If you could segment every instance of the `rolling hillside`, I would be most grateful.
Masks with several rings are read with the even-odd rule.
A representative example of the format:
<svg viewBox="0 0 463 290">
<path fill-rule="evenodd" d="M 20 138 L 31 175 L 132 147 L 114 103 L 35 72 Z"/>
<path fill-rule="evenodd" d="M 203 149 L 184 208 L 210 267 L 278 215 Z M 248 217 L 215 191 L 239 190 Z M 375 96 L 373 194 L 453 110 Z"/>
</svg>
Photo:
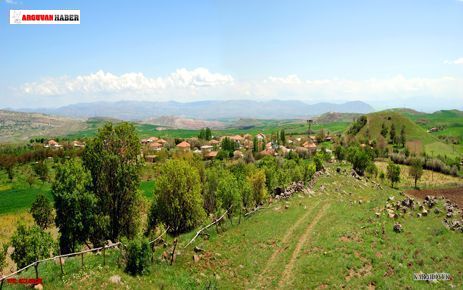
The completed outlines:
<svg viewBox="0 0 463 290">
<path fill-rule="evenodd" d="M 53 116 L 35 113 L 11 112 L 13 111 L 0 110 L 0 142 L 4 142 L 25 141 L 32 137 L 65 135 L 80 131 L 86 128 L 84 120 L 72 119 L 64 117 Z"/>
<path fill-rule="evenodd" d="M 365 138 L 368 130 L 369 138 L 375 140 L 379 138 L 382 125 L 384 123 L 389 130 L 392 124 L 394 124 L 397 134 L 400 134 L 400 130 L 404 125 L 407 141 L 407 145 L 411 151 L 416 151 L 421 152 L 424 150 L 429 153 L 444 155 L 451 157 L 456 157 L 461 155 L 463 151 L 461 146 L 455 146 L 443 143 L 435 136 L 427 132 L 428 131 L 413 121 L 407 116 L 405 114 L 389 110 L 390 111 L 385 111 L 373 113 L 367 115 L 367 124 L 361 129 L 357 135 L 357 138 Z"/>
</svg>

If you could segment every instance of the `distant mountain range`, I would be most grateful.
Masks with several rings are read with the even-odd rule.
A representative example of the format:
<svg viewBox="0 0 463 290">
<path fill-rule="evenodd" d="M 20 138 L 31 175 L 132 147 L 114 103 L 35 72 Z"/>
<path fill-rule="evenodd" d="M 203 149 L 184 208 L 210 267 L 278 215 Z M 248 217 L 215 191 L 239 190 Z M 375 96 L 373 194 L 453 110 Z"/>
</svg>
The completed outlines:
<svg viewBox="0 0 463 290">
<path fill-rule="evenodd" d="M 71 117 L 108 117 L 126 120 L 144 120 L 150 118 L 157 118 L 163 116 L 177 116 L 185 118 L 205 119 L 214 120 L 232 118 L 275 119 L 304 118 L 316 116 L 329 112 L 348 113 L 369 113 L 375 111 L 372 107 L 364 102 L 356 101 L 339 104 L 329 103 L 319 103 L 311 105 L 300 101 L 284 101 L 280 100 L 264 101 L 240 100 L 235 100 L 231 101 L 201 101 L 185 103 L 175 102 L 155 102 L 133 101 L 81 103 L 55 108 L 46 108 L 24 109 L 17 110 L 24 112 L 34 112 Z"/>
</svg>

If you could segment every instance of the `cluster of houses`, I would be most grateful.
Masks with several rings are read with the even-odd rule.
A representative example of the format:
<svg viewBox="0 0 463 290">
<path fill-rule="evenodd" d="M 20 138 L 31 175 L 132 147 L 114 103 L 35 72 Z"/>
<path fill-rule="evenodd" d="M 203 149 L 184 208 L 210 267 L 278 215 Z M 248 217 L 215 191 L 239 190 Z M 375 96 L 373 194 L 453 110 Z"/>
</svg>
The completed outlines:
<svg viewBox="0 0 463 290">
<path fill-rule="evenodd" d="M 175 145 L 175 149 L 179 152 L 191 152 L 200 155 L 205 159 L 214 159 L 218 153 L 223 140 L 227 138 L 235 143 L 236 150 L 232 153 L 235 159 L 244 158 L 244 151 L 252 150 L 254 146 L 254 140 L 258 141 L 259 154 L 263 156 L 268 155 L 272 156 L 281 155 L 285 155 L 292 151 L 301 154 L 312 154 L 316 152 L 318 148 L 317 144 L 317 140 L 315 136 L 292 138 L 287 138 L 284 145 L 270 138 L 262 133 L 258 133 L 255 137 L 249 134 L 242 135 L 224 136 L 207 141 L 200 141 L 196 138 L 190 138 Z M 144 156 L 146 161 L 152 162 L 156 160 L 156 154 L 164 148 L 174 148 L 166 140 L 156 137 L 151 137 L 146 139 L 142 139 L 141 142 L 144 147 L 146 153 Z M 332 136 L 327 136 L 323 141 L 329 142 L 333 141 Z"/>
<path fill-rule="evenodd" d="M 50 139 L 44 143 L 44 147 L 46 148 L 57 149 L 63 148 L 63 145 L 52 139 Z M 73 140 L 70 145 L 75 148 L 83 148 L 85 147 L 85 143 L 82 142 L 77 140 Z"/>
</svg>

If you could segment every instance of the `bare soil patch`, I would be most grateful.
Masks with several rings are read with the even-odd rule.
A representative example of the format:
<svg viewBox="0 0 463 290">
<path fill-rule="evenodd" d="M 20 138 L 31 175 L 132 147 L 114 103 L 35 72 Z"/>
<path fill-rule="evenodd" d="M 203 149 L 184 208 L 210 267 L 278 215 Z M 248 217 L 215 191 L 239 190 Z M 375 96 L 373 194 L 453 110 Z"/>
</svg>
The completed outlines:
<svg viewBox="0 0 463 290">
<path fill-rule="evenodd" d="M 436 189 L 414 190 L 410 190 L 406 191 L 406 193 L 414 196 L 420 198 L 424 198 L 429 195 L 432 195 L 437 197 L 442 196 L 443 196 L 448 199 L 457 204 L 459 208 L 463 209 L 463 187 L 458 187 L 458 188 Z"/>
</svg>

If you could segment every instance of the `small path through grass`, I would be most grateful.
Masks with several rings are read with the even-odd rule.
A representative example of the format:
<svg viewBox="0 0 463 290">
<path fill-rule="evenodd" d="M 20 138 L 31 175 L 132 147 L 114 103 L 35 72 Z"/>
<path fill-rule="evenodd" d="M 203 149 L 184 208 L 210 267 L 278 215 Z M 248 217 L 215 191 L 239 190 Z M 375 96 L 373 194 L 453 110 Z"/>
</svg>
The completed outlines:
<svg viewBox="0 0 463 290">
<path fill-rule="evenodd" d="M 300 226 L 302 222 L 306 220 L 307 218 L 317 206 L 319 202 L 317 202 L 313 207 L 307 210 L 305 214 L 304 214 L 288 229 L 283 238 L 281 242 L 282 246 L 277 248 L 272 254 L 268 260 L 264 269 L 259 276 L 258 280 L 258 285 L 263 285 L 269 271 L 275 266 L 274 263 L 279 256 L 287 247 L 286 245 L 290 242 L 290 240 L 293 236 L 294 231 Z"/>
<path fill-rule="evenodd" d="M 331 204 L 324 204 L 315 217 L 309 224 L 306 229 L 302 236 L 300 237 L 288 263 L 283 271 L 282 276 L 279 282 L 279 288 L 285 287 L 289 281 L 292 277 L 292 271 L 294 267 L 296 260 L 300 254 L 302 248 L 304 244 L 305 244 L 310 240 L 310 236 L 314 227 L 318 222 L 325 212 L 330 205 Z"/>
</svg>

